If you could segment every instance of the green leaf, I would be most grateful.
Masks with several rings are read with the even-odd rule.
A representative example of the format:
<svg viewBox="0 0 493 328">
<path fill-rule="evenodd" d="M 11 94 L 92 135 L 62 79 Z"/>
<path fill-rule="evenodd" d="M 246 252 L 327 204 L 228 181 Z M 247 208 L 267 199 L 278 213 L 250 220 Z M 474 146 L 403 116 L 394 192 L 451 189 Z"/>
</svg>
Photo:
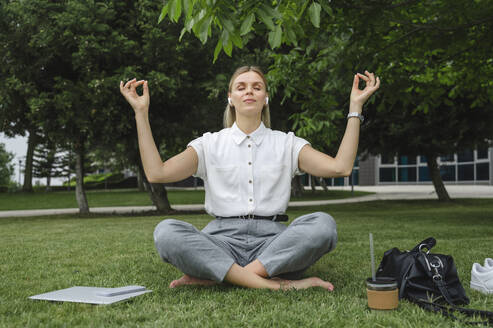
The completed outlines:
<svg viewBox="0 0 493 328">
<path fill-rule="evenodd" d="M 201 11 L 192 18 L 193 23 L 192 25 L 192 22 L 190 23 L 193 30 L 196 36 L 197 36 L 198 38 L 201 25 L 204 21 L 203 19 L 206 15 L 207 11 L 204 9 L 201 10 Z"/>
<path fill-rule="evenodd" d="M 250 31 L 255 20 L 255 16 L 253 12 L 246 17 L 242 24 L 240 28 L 240 35 L 242 36 L 246 34 Z"/>
<path fill-rule="evenodd" d="M 161 11 L 161 13 L 158 20 L 158 24 L 161 23 L 161 22 L 166 16 L 168 12 L 169 8 L 169 2 L 165 5 L 164 5 Z"/>
<path fill-rule="evenodd" d="M 185 14 L 187 20 L 188 20 L 192 17 L 194 5 L 195 5 L 195 1 L 193 0 L 183 0 L 183 10 Z"/>
<path fill-rule="evenodd" d="M 225 30 L 224 29 L 222 35 L 221 39 L 222 39 L 223 48 L 226 54 L 231 57 L 232 51 L 232 47 L 233 45 L 231 39 L 230 41 L 229 33 Z"/>
<path fill-rule="evenodd" d="M 285 32 L 287 40 L 292 43 L 292 44 L 296 46 L 298 45 L 297 40 L 296 34 L 293 29 L 289 28 L 285 28 Z"/>
<path fill-rule="evenodd" d="M 239 48 L 243 48 L 243 43 L 241 37 L 235 33 L 231 33 L 230 37 L 234 45 Z"/>
<path fill-rule="evenodd" d="M 262 10 L 266 12 L 267 14 L 268 15 L 273 18 L 280 18 L 281 16 L 279 12 L 275 9 L 267 5 L 263 4 L 261 6 Z"/>
<path fill-rule="evenodd" d="M 308 14 L 309 12 L 310 19 L 313 25 L 318 28 L 320 27 L 320 15 L 321 7 L 319 3 L 313 2 L 308 9 Z"/>
<path fill-rule="evenodd" d="M 170 3 L 170 9 L 169 14 L 171 19 L 176 23 L 181 15 L 182 9 L 182 0 L 171 0 Z"/>
<path fill-rule="evenodd" d="M 274 49 L 280 46 L 281 45 L 282 35 L 282 30 L 280 25 L 276 25 L 275 30 L 271 32 L 269 32 L 268 42 L 272 49 Z"/>
<path fill-rule="evenodd" d="M 185 20 L 184 28 L 189 32 L 191 31 L 195 23 L 195 21 L 194 17 L 187 17 L 186 22 Z"/>
<path fill-rule="evenodd" d="M 274 30 L 275 28 L 275 26 L 272 20 L 272 17 L 271 17 L 263 10 L 259 8 L 257 11 L 258 14 L 260 19 L 270 30 Z"/>
<path fill-rule="evenodd" d="M 221 22 L 224 27 L 229 33 L 233 33 L 234 31 L 234 26 L 230 19 L 222 19 L 222 22 Z"/>
<path fill-rule="evenodd" d="M 334 15 L 332 8 L 329 6 L 331 5 L 322 1 L 321 5 L 323 10 L 331 17 L 335 16 Z"/>
<path fill-rule="evenodd" d="M 233 44 L 232 44 L 231 40 L 227 40 L 229 41 L 224 46 L 224 50 L 226 54 L 230 57 L 231 57 L 232 53 L 232 48 Z"/>
<path fill-rule="evenodd" d="M 219 39 L 216 45 L 214 52 L 214 57 L 213 62 L 214 64 L 217 59 L 219 54 L 220 54 L 222 47 L 222 38 L 219 38 Z"/>
<path fill-rule="evenodd" d="M 222 43 L 224 46 L 227 42 L 229 38 L 229 33 L 224 29 L 223 28 L 222 33 L 220 39 L 221 41 L 222 39 Z"/>
<path fill-rule="evenodd" d="M 213 18 L 212 16 L 208 16 L 203 19 L 203 22 L 199 23 L 200 24 L 199 33 L 199 38 L 204 45 L 207 41 L 208 33 L 209 33 L 209 29 L 211 25 Z"/>
<path fill-rule="evenodd" d="M 182 28 L 179 38 L 179 42 L 181 42 L 182 38 L 187 31 L 186 27 Z"/>
</svg>

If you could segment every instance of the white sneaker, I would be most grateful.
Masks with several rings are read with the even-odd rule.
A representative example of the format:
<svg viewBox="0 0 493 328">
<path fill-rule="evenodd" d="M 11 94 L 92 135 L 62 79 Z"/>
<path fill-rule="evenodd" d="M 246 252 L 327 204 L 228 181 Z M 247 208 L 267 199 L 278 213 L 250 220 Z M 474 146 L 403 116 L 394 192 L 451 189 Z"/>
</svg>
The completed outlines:
<svg viewBox="0 0 493 328">
<path fill-rule="evenodd" d="M 491 258 L 486 258 L 484 263 L 484 267 L 487 268 L 493 268 L 493 259 Z"/>
<path fill-rule="evenodd" d="M 474 263 L 472 267 L 471 274 L 471 278 L 470 287 L 483 293 L 489 294 L 493 294 L 493 267 L 483 267 L 478 263 Z"/>
</svg>

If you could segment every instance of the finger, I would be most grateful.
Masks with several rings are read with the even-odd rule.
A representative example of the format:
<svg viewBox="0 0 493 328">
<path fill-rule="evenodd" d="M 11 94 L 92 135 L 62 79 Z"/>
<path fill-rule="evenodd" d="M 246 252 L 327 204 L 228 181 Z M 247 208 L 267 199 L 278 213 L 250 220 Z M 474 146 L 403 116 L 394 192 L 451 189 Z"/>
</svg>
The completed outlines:
<svg viewBox="0 0 493 328">
<path fill-rule="evenodd" d="M 367 76 L 360 73 L 357 73 L 358 76 L 366 82 L 370 81 L 369 80 L 369 78 Z"/>
<path fill-rule="evenodd" d="M 378 89 L 380 86 L 380 79 L 377 75 L 376 80 L 375 89 Z"/>
<path fill-rule="evenodd" d="M 375 81 L 374 74 L 369 72 L 370 71 L 365 70 L 365 74 L 368 78 L 369 79 L 368 82 L 367 86 L 374 86 Z"/>
<path fill-rule="evenodd" d="M 143 95 L 147 97 L 149 95 L 148 82 L 149 81 L 145 81 L 143 87 Z"/>
<path fill-rule="evenodd" d="M 123 85 L 124 87 L 123 81 L 120 81 L 119 88 L 120 88 L 120 92 L 123 93 L 123 88 L 124 90 Z"/>
<path fill-rule="evenodd" d="M 353 89 L 356 88 L 358 88 L 359 84 L 359 78 L 357 74 L 354 75 L 353 84 Z"/>
<path fill-rule="evenodd" d="M 129 88 L 130 88 L 131 83 L 132 83 L 137 79 L 133 78 L 135 79 L 130 80 L 126 83 L 124 87 L 128 89 Z"/>
<path fill-rule="evenodd" d="M 376 82 L 374 86 L 367 88 L 365 88 L 365 92 L 364 92 L 367 96 L 368 98 L 377 91 L 380 85 L 380 81 L 379 77 L 376 77 Z"/>
<path fill-rule="evenodd" d="M 143 85 L 145 81 L 144 80 L 140 80 L 140 81 L 133 82 L 131 85 L 131 90 L 134 92 L 136 92 L 136 88 L 140 86 L 141 85 Z"/>
</svg>

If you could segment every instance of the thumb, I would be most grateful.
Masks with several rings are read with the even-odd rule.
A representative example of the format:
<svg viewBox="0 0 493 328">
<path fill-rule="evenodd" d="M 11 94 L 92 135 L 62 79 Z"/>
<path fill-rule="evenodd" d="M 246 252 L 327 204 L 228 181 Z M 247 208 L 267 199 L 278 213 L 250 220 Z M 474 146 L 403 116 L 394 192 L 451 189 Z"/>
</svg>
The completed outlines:
<svg viewBox="0 0 493 328">
<path fill-rule="evenodd" d="M 143 95 L 147 97 L 149 95 L 148 82 L 149 81 L 145 81 L 143 87 Z"/>
</svg>

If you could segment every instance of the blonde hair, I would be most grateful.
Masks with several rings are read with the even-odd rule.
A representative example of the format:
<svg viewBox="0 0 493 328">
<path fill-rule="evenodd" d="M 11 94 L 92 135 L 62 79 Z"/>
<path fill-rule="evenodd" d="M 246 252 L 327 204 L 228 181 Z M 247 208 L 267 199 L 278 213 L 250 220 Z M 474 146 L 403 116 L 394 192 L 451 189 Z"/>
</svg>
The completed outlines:
<svg viewBox="0 0 493 328">
<path fill-rule="evenodd" d="M 234 80 L 240 75 L 247 72 L 252 71 L 258 74 L 262 79 L 264 83 L 267 93 L 267 82 L 263 73 L 259 67 L 255 66 L 242 66 L 237 69 L 232 76 L 230 80 L 229 85 L 228 92 L 231 93 Z M 230 106 L 228 103 L 224 112 L 223 120 L 223 124 L 225 128 L 230 128 L 236 120 L 236 115 L 234 106 Z M 271 128 L 269 105 L 265 104 L 262 111 L 261 115 L 261 119 L 264 124 L 267 128 Z"/>
</svg>

